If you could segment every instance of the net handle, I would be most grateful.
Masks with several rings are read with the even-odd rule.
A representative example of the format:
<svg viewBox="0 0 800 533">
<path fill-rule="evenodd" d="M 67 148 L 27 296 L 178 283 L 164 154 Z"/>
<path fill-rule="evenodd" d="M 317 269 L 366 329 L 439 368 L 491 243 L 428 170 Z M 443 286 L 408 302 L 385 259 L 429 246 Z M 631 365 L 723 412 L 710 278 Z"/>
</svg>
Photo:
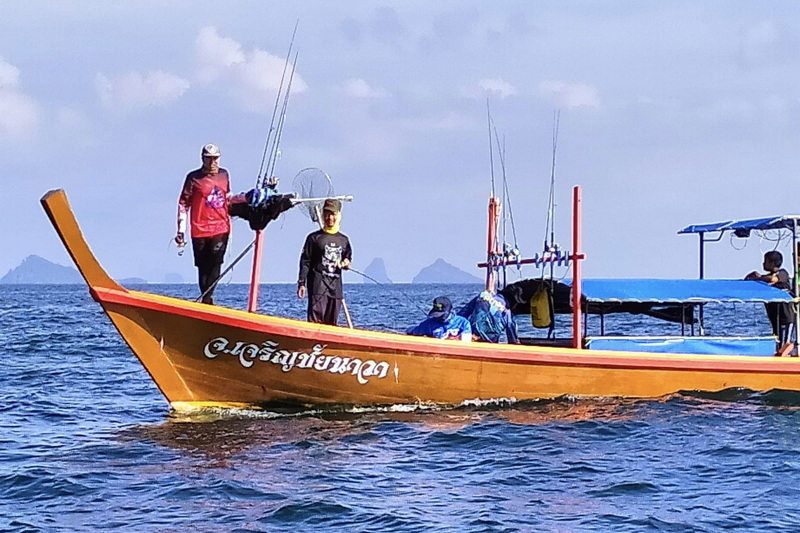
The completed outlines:
<svg viewBox="0 0 800 533">
<path fill-rule="evenodd" d="M 323 202 L 329 199 L 334 199 L 342 201 L 350 202 L 354 199 L 352 195 L 348 195 L 346 196 L 337 196 L 317 198 L 292 198 L 291 201 L 294 204 L 302 203 L 307 202 Z"/>
</svg>

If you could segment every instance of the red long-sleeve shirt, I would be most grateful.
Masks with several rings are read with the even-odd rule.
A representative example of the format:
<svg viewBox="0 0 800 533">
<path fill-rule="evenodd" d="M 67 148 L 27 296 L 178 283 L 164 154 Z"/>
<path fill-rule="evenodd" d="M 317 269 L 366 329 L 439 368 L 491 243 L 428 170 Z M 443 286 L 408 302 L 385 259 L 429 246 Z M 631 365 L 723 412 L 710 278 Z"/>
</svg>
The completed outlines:
<svg viewBox="0 0 800 533">
<path fill-rule="evenodd" d="M 231 222 L 228 210 L 230 187 L 229 173 L 221 167 L 216 174 L 208 174 L 201 168 L 189 173 L 186 177 L 178 202 L 178 232 L 185 232 L 185 227 L 181 227 L 185 220 L 187 210 L 190 216 L 191 238 L 212 237 L 218 235 L 231 233 Z"/>
</svg>

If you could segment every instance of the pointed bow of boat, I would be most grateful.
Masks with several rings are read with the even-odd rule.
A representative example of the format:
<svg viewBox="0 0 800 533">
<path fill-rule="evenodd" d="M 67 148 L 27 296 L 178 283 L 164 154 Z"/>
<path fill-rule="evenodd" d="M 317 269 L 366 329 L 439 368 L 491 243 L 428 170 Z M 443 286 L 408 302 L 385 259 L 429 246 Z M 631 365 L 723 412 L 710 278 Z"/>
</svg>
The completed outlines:
<svg viewBox="0 0 800 533">
<path fill-rule="evenodd" d="M 90 288 L 98 287 L 125 290 L 110 277 L 98 262 L 88 245 L 75 218 L 64 190 L 56 189 L 46 193 L 40 200 L 43 207 L 61 240 L 80 272 Z"/>
</svg>

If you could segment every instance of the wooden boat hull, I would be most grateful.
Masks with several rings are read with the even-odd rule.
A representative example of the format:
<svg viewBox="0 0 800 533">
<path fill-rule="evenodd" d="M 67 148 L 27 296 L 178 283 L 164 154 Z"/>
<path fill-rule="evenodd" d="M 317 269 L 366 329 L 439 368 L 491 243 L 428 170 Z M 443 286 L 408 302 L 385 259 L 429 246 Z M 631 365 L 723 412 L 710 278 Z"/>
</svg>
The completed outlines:
<svg viewBox="0 0 800 533">
<path fill-rule="evenodd" d="M 63 191 L 50 191 L 41 201 L 64 243 L 90 287 L 91 295 L 97 300 L 172 407 L 178 409 L 209 406 L 256 407 L 273 404 L 320 405 L 377 405 L 419 403 L 453 406 L 472 400 L 520 400 L 550 398 L 566 395 L 588 397 L 656 397 L 684 390 L 717 391 L 737 386 L 754 390 L 786 389 L 800 391 L 800 359 L 726 355 L 695 355 L 597 351 L 552 347 L 466 343 L 315 324 L 191 302 L 122 288 L 104 272 L 84 241 Z"/>
</svg>

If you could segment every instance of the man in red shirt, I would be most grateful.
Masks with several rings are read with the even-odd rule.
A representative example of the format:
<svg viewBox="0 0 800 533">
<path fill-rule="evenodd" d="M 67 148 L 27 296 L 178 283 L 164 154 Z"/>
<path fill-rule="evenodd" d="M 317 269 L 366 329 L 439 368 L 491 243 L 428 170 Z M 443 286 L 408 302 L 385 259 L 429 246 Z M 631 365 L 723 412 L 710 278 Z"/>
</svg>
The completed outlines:
<svg viewBox="0 0 800 533">
<path fill-rule="evenodd" d="M 231 220 L 228 208 L 231 201 L 229 176 L 227 171 L 219 166 L 220 151 L 218 145 L 206 144 L 202 149 L 202 167 L 189 173 L 186 177 L 178 202 L 178 230 L 175 240 L 178 246 L 184 246 L 188 213 L 190 222 L 192 245 L 195 265 L 198 269 L 199 283 L 203 303 L 213 304 L 213 285 L 219 276 L 231 229 Z"/>
</svg>

